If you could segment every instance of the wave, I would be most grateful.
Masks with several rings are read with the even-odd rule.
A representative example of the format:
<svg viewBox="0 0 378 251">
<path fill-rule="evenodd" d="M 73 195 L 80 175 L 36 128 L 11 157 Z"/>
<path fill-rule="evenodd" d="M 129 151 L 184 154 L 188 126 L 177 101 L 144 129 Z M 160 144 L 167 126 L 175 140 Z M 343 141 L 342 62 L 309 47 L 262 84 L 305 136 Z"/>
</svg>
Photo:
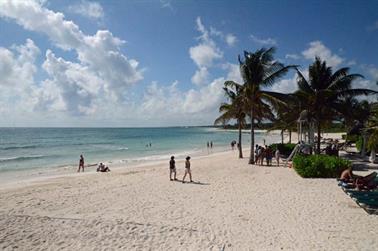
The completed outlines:
<svg viewBox="0 0 378 251">
<path fill-rule="evenodd" d="M 22 146 L 14 146 L 0 147 L 0 150 L 9 150 L 24 149 L 29 149 L 36 148 L 39 146 L 37 145 L 26 145 Z"/>
<path fill-rule="evenodd" d="M 41 155 L 34 155 L 32 156 L 20 156 L 4 158 L 0 158 L 0 162 L 9 162 L 20 161 L 24 161 L 34 159 L 38 159 L 46 157 L 47 156 Z"/>
<path fill-rule="evenodd" d="M 120 147 L 117 149 L 121 151 L 122 150 L 128 150 L 130 148 L 126 147 Z"/>
</svg>

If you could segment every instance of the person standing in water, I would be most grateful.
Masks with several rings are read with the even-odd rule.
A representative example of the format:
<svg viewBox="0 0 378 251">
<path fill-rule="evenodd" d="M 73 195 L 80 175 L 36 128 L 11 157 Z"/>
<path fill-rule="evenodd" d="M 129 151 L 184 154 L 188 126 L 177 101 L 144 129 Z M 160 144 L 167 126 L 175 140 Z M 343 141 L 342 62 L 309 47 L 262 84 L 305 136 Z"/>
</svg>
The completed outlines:
<svg viewBox="0 0 378 251">
<path fill-rule="evenodd" d="M 78 171 L 76 172 L 80 172 L 81 167 L 83 172 L 84 172 L 84 159 L 83 155 L 80 155 L 79 166 Z"/>
<path fill-rule="evenodd" d="M 185 178 L 187 174 L 189 174 L 190 182 L 193 182 L 192 179 L 191 171 L 190 166 L 190 156 L 188 156 L 186 157 L 185 168 L 185 172 L 184 176 L 182 180 L 182 183 L 185 183 Z"/>
<path fill-rule="evenodd" d="M 175 163 L 174 156 L 171 156 L 171 159 L 169 163 L 170 173 L 170 179 L 171 181 L 176 180 L 177 180 L 176 175 L 176 168 Z M 172 179 L 172 172 L 174 175 L 174 179 Z"/>
</svg>

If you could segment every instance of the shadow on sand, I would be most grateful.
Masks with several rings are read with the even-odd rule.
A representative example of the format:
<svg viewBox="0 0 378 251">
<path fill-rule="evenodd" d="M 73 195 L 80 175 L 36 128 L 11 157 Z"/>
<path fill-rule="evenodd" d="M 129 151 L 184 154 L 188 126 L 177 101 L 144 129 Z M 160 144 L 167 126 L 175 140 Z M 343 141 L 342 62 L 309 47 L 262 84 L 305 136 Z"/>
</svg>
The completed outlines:
<svg viewBox="0 0 378 251">
<path fill-rule="evenodd" d="M 198 181 L 188 182 L 190 181 L 185 181 L 184 184 L 188 184 L 199 185 L 210 185 L 210 183 L 205 183 Z M 184 182 L 181 180 L 172 180 L 180 183 Z"/>
</svg>

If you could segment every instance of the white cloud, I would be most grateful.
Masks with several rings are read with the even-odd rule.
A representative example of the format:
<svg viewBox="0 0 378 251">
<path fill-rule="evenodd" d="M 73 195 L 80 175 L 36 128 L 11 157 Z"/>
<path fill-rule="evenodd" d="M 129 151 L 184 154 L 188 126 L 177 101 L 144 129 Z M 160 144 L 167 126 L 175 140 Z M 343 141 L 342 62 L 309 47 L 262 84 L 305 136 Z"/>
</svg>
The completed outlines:
<svg viewBox="0 0 378 251">
<path fill-rule="evenodd" d="M 210 43 L 202 43 L 198 45 L 197 46 L 191 47 L 189 51 L 191 59 L 195 62 L 198 67 L 211 67 L 216 59 L 218 59 L 222 58 L 222 54 L 221 52 L 214 44 Z"/>
<path fill-rule="evenodd" d="M 218 48 L 213 39 L 211 39 L 210 34 L 213 34 L 217 32 L 213 27 L 209 32 L 202 23 L 200 17 L 197 17 L 196 21 L 197 29 L 201 34 L 199 38 L 200 43 L 197 45 L 189 48 L 189 54 L 192 60 L 194 61 L 198 68 L 192 78 L 192 83 L 199 84 L 204 83 L 207 79 L 209 75 L 208 69 L 214 65 L 214 61 L 221 59 L 223 56 L 223 52 Z"/>
<path fill-rule="evenodd" d="M 234 46 L 237 41 L 238 41 L 236 36 L 235 36 L 232 34 L 227 34 L 225 39 L 227 44 L 230 46 Z"/>
<path fill-rule="evenodd" d="M 201 21 L 200 17 L 197 17 L 196 21 L 197 27 L 197 29 L 201 34 L 200 38 L 199 36 L 200 44 L 196 45 L 197 46 L 190 47 L 189 52 L 190 56 L 194 62 L 195 62 L 198 67 L 208 67 L 212 66 L 214 61 L 223 57 L 223 54 L 221 50 L 216 46 L 215 42 L 211 39 L 208 31 L 204 26 Z"/>
<path fill-rule="evenodd" d="M 240 84 L 243 84 L 243 81 L 241 77 L 239 65 L 237 64 L 227 63 L 223 65 L 222 68 L 227 71 L 227 73 L 226 80 L 230 80 L 236 82 Z"/>
<path fill-rule="evenodd" d="M 84 34 L 74 22 L 65 20 L 64 14 L 49 10 L 36 1 L 15 1 L 5 0 L 0 2 L 0 17 L 12 19 L 26 29 L 44 34 L 51 40 L 53 44 L 65 50 L 73 50 L 77 55 L 77 62 L 72 62 L 56 57 L 52 51 L 47 51 L 43 69 L 49 74 L 49 79 L 44 80 L 39 86 L 34 86 L 37 108 L 44 108 L 48 110 L 65 110 L 73 114 L 88 114 L 94 112 L 99 94 L 103 94 L 102 98 L 114 102 L 123 101 L 128 87 L 143 79 L 143 71 L 138 68 L 139 63 L 133 59 L 129 59 L 121 52 L 120 48 L 125 42 L 106 30 L 101 30 L 92 36 Z M 21 54 L 27 57 L 26 53 Z"/>
<path fill-rule="evenodd" d="M 252 40 L 253 41 L 258 44 L 265 45 L 277 45 L 277 41 L 275 39 L 271 38 L 267 38 L 265 39 L 259 38 L 251 34 L 250 37 Z"/>
<path fill-rule="evenodd" d="M 208 83 L 209 73 L 206 67 L 200 67 L 195 73 L 192 77 L 191 79 L 192 83 L 196 84 L 197 85 L 207 84 Z"/>
<path fill-rule="evenodd" d="M 271 90 L 275 92 L 284 93 L 292 93 L 297 90 L 297 76 L 295 73 L 294 76 L 292 78 L 284 79 L 279 80 L 279 81 L 272 86 Z"/>
<path fill-rule="evenodd" d="M 297 60 L 301 58 L 298 54 L 286 54 L 285 57 L 286 59 L 290 59 Z"/>
<path fill-rule="evenodd" d="M 67 8 L 72 12 L 83 16 L 88 18 L 95 19 L 102 19 L 104 16 L 104 12 L 102 6 L 97 2 L 83 0 L 80 2 L 72 5 Z"/>
<path fill-rule="evenodd" d="M 177 87 L 177 82 L 175 82 L 171 85 L 167 86 L 160 86 L 155 82 L 148 87 L 144 95 L 140 112 L 146 115 L 150 120 L 161 120 L 161 112 L 164 111 L 164 119 L 174 121 L 177 123 L 178 117 L 186 123 L 193 124 L 193 118 L 196 121 L 203 121 L 206 123 L 213 122 L 209 120 L 209 114 L 213 114 L 214 119 L 217 114 L 218 108 L 224 97 L 224 95 L 222 87 L 224 82 L 224 77 L 216 79 L 208 85 L 201 88 L 199 90 L 191 89 L 185 92 L 180 91 Z"/>
<path fill-rule="evenodd" d="M 14 45 L 8 49 L 0 46 L 0 108 L 0 113 L 3 118 L 10 118 L 3 121 L 8 121 L 16 116 L 17 112 L 24 117 L 28 115 L 24 113 L 31 113 L 35 101 L 34 96 L 35 92 L 34 83 L 34 77 L 37 72 L 37 68 L 35 64 L 36 59 L 40 52 L 39 48 L 34 43 L 31 39 L 27 39 L 24 45 Z"/>
<path fill-rule="evenodd" d="M 303 51 L 302 54 L 305 58 L 306 59 L 310 60 L 314 60 L 316 56 L 320 57 L 322 59 L 320 60 L 325 60 L 329 66 L 336 67 L 340 65 L 344 60 L 344 59 L 337 55 L 332 53 L 330 49 L 325 46 L 321 41 L 314 41 L 309 43 L 309 48 Z"/>
<path fill-rule="evenodd" d="M 13 45 L 12 47 L 13 51 L 7 49 L 3 47 L 0 47 L 0 85 L 16 88 L 17 87 L 23 88 L 31 85 L 34 81 L 34 76 L 37 70 L 35 65 L 35 61 L 40 51 L 38 47 L 34 43 L 31 39 L 27 39 L 25 44 L 19 46 Z"/>
</svg>

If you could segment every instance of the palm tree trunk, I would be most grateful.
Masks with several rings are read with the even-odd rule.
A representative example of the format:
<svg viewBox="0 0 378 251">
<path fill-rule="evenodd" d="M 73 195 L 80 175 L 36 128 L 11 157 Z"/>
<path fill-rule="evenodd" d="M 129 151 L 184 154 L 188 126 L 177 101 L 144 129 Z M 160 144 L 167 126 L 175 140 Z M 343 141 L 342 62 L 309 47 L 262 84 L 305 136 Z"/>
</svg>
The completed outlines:
<svg viewBox="0 0 378 251">
<path fill-rule="evenodd" d="M 317 140 L 317 154 L 320 154 L 320 150 L 322 149 L 320 149 L 321 135 L 320 137 L 321 131 L 321 126 L 319 121 L 318 120 L 317 131 L 317 137 L 318 135 Z"/>
<path fill-rule="evenodd" d="M 255 163 L 254 148 L 254 120 L 253 107 L 251 110 L 251 140 L 250 155 L 249 164 L 253 164 Z"/>
<path fill-rule="evenodd" d="M 289 133 L 289 141 L 290 145 L 292 142 L 291 138 L 292 134 L 291 136 L 292 132 L 290 128 Z"/>
<path fill-rule="evenodd" d="M 239 144 L 238 142 L 239 148 L 239 158 L 243 158 L 242 147 L 242 136 L 241 127 L 241 123 L 239 119 L 238 122 L 239 136 L 238 140 Z"/>
<path fill-rule="evenodd" d="M 284 144 L 284 131 L 282 128 L 281 133 L 281 144 Z"/>
</svg>

